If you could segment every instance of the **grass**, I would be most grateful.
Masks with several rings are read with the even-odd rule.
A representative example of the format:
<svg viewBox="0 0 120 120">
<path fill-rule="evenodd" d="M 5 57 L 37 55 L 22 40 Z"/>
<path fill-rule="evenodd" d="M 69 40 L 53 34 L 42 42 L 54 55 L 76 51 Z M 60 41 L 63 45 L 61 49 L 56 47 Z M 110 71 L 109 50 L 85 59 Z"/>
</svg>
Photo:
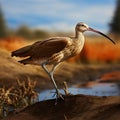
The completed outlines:
<svg viewBox="0 0 120 120">
<path fill-rule="evenodd" d="M 0 94 L 1 92 L 0 97 L 0 116 L 1 118 L 5 117 L 10 113 L 11 109 L 13 109 L 12 112 L 13 113 L 15 113 L 28 106 L 36 102 L 36 97 L 37 99 L 38 95 L 35 91 L 34 89 L 36 84 L 36 82 L 32 82 L 28 77 L 28 79 L 25 83 L 25 81 L 20 82 L 17 78 L 17 87 L 13 87 L 13 86 L 7 89 L 3 88 L 5 87 L 0 88 Z"/>
</svg>

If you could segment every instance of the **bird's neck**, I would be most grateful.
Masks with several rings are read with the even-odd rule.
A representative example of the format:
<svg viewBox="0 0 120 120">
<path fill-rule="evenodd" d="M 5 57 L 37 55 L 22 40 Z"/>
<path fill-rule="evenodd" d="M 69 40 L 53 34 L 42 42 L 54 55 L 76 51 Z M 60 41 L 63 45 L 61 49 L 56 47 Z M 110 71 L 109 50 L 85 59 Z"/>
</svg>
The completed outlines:
<svg viewBox="0 0 120 120">
<path fill-rule="evenodd" d="M 75 38 L 75 39 L 80 40 L 84 40 L 84 36 L 82 32 L 78 32 L 76 29 Z"/>
</svg>

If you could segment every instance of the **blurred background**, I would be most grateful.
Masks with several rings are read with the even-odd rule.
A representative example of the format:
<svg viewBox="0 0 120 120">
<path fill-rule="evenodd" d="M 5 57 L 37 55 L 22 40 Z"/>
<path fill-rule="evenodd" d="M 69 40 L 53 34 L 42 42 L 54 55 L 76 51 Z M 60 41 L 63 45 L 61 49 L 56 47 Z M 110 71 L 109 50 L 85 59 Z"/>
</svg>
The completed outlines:
<svg viewBox="0 0 120 120">
<path fill-rule="evenodd" d="M 26 107 L 26 101 L 28 101 L 27 105 L 30 105 L 30 101 L 34 101 L 34 98 L 38 97 L 34 90 L 41 94 L 39 94 L 39 100 L 43 100 L 48 99 L 55 97 L 55 94 L 53 86 L 47 74 L 43 71 L 42 67 L 29 65 L 23 65 L 16 61 L 22 58 L 11 57 L 11 52 L 26 45 L 31 44 L 39 40 L 44 40 L 50 37 L 61 36 L 74 36 L 75 27 L 78 22 L 85 22 L 91 27 L 104 33 L 111 37 L 116 43 L 116 45 L 112 44 L 109 40 L 95 33 L 89 32 L 85 32 L 85 37 L 86 39 L 84 47 L 80 54 L 72 58 L 61 64 L 55 72 L 54 77 L 59 89 L 61 89 L 61 92 L 67 93 L 69 92 L 73 94 L 82 94 L 98 96 L 120 96 L 120 0 L 0 0 L 0 118 L 4 116 L 5 108 L 7 111 L 10 106 L 15 106 L 16 111 L 13 112 L 16 113 L 22 109 Z M 6 111 L 5 115 L 6 115 L 10 112 Z M 20 106 L 20 110 L 18 109 Z"/>
<path fill-rule="evenodd" d="M 11 57 L 11 52 L 22 47 L 33 43 L 39 40 L 43 40 L 47 39 L 51 37 L 60 36 L 74 36 L 75 32 L 75 27 L 78 22 L 83 22 L 87 23 L 90 27 L 100 31 L 106 34 L 112 38 L 116 43 L 116 45 L 113 44 L 108 40 L 104 37 L 98 34 L 90 32 L 85 32 L 85 39 L 86 39 L 84 47 L 80 54 L 62 63 L 54 73 L 54 77 L 59 89 L 64 93 L 70 92 L 72 94 L 82 94 L 98 96 L 120 96 L 120 31 L 120 0 L 0 0 L 0 91 L 2 91 L 0 95 L 4 95 L 4 102 L 3 100 L 3 96 L 0 99 L 0 107 L 0 111 L 6 106 L 6 97 L 8 101 L 8 97 L 11 100 L 13 105 L 18 104 L 18 109 L 22 102 L 23 103 L 26 103 L 25 98 L 30 104 L 29 100 L 34 99 L 36 94 L 34 90 L 41 94 L 39 94 L 39 100 L 51 99 L 51 97 L 55 95 L 54 89 L 49 77 L 43 70 L 41 66 L 24 65 L 17 62 L 22 58 L 15 57 Z M 17 95 L 20 100 L 15 98 L 16 102 L 12 100 L 10 94 L 15 92 L 15 90 L 21 91 L 23 91 L 21 98 L 18 91 Z M 26 98 L 24 94 L 28 93 Z M 9 108 L 9 101 L 7 104 Z M 0 118 L 2 114 L 0 112 Z M 51 66 L 46 66 L 49 68 Z"/>
<path fill-rule="evenodd" d="M 30 44 L 38 40 L 42 40 L 55 36 L 73 36 L 74 34 L 74 29 L 76 24 L 81 21 L 86 23 L 91 27 L 95 29 L 99 30 L 110 36 L 116 43 L 118 44 L 114 45 L 113 44 L 103 37 L 97 34 L 89 32 L 85 33 L 86 38 L 86 42 L 83 51 L 77 56 L 69 60 L 67 60 L 71 62 L 74 61 L 85 63 L 97 63 L 101 62 L 108 63 L 118 63 L 120 60 L 120 48 L 119 44 L 120 38 L 120 0 L 107 0 L 103 1 L 87 0 L 49 0 L 19 0 L 21 1 L 15 0 L 1 0 L 0 3 L 0 48 L 3 49 L 7 50 L 10 52 L 24 46 L 25 45 Z"/>
</svg>

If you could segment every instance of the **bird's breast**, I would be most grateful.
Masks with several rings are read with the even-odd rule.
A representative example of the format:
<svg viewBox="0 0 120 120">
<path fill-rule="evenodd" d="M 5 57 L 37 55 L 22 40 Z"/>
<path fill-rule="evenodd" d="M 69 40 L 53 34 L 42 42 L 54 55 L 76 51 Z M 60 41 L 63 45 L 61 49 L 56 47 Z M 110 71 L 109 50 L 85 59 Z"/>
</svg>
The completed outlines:
<svg viewBox="0 0 120 120">
<path fill-rule="evenodd" d="M 50 64 L 55 64 L 63 61 L 78 54 L 80 53 L 83 47 L 84 43 L 84 42 L 79 41 L 75 41 L 71 44 L 70 44 L 67 46 L 61 51 L 52 55 L 52 56 L 47 59 L 47 63 Z"/>
<path fill-rule="evenodd" d="M 84 45 L 84 41 L 78 41 L 74 43 L 70 46 L 70 48 L 68 48 L 68 50 L 66 52 L 69 52 L 71 56 L 74 56 L 80 53 L 83 48 Z M 70 51 L 70 52 L 69 51 Z"/>
</svg>

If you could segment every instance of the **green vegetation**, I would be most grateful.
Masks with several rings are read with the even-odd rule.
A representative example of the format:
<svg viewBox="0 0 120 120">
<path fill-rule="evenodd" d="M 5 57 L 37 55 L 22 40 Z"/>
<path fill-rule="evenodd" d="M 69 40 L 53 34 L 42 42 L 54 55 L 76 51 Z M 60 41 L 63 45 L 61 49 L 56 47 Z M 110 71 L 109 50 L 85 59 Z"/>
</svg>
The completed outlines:
<svg viewBox="0 0 120 120">
<path fill-rule="evenodd" d="M 32 30 L 26 25 L 21 25 L 15 32 L 14 30 L 14 34 L 17 36 L 20 36 L 25 38 L 28 39 L 35 39 L 44 38 L 49 36 L 48 32 L 43 30 L 38 29 L 36 30 Z"/>
<path fill-rule="evenodd" d="M 111 23 L 110 24 L 110 32 L 118 34 L 120 34 L 120 0 L 117 0 L 116 7 L 116 9 Z"/>
<path fill-rule="evenodd" d="M 21 25 L 15 30 L 12 29 L 7 27 L 6 22 L 4 18 L 4 13 L 3 15 L 1 4 L 0 6 L 0 38 L 4 38 L 10 36 L 18 36 L 28 39 L 34 39 L 45 38 L 49 36 L 49 33 L 46 31 L 38 29 L 36 30 L 37 29 L 33 30 L 31 29 L 26 25 Z"/>
<path fill-rule="evenodd" d="M 38 39 L 42 38 L 41 39 L 49 37 L 49 32 L 41 29 L 32 29 L 28 26 L 25 24 L 26 25 L 21 25 L 15 30 L 14 30 L 10 28 L 8 28 L 8 25 L 7 27 L 6 22 L 4 18 L 4 13 L 3 15 L 1 4 L 0 6 L 0 38 L 2 38 L 10 36 L 18 36 L 28 39 Z M 110 32 L 115 33 L 113 34 L 118 34 L 119 36 L 120 30 L 120 0 L 117 0 L 116 5 L 116 9 L 112 20 L 110 24 L 109 23 L 110 27 Z M 59 34 L 58 32 L 57 34 Z"/>
<path fill-rule="evenodd" d="M 5 20 L 3 14 L 2 9 L 0 4 L 0 38 L 3 38 L 7 36 L 7 28 Z"/>
</svg>

